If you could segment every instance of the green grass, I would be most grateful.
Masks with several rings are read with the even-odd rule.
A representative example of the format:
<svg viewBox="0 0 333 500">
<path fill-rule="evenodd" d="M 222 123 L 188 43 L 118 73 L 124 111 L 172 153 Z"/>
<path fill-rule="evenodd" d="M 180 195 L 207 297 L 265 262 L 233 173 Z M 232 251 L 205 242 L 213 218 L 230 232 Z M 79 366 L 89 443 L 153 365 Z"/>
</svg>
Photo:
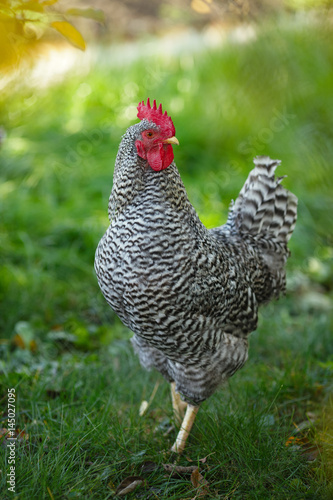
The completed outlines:
<svg viewBox="0 0 333 500">
<path fill-rule="evenodd" d="M 19 499 L 65 498 L 105 499 L 113 497 L 115 489 L 126 476 L 144 476 L 147 484 L 127 498 L 179 499 L 196 497 L 189 476 L 173 477 L 163 471 L 162 465 L 174 459 L 168 452 L 177 430 L 167 431 L 173 422 L 168 385 L 155 373 L 145 373 L 134 356 L 129 341 L 130 333 L 111 312 L 99 291 L 93 271 L 94 250 L 107 225 L 107 200 L 111 189 L 113 165 L 121 135 L 134 120 L 133 107 L 148 96 L 162 102 L 174 121 L 180 145 L 174 154 L 191 199 L 204 222 L 210 227 L 225 222 L 229 201 L 236 197 L 251 167 L 252 155 L 265 154 L 282 159 L 279 175 L 289 174 L 283 183 L 299 196 L 299 218 L 290 246 L 293 254 L 288 264 L 289 290 L 286 297 L 262 310 L 258 331 L 252 335 L 249 362 L 224 388 L 203 404 L 183 457 L 178 461 L 182 465 L 198 464 L 209 485 L 208 499 L 306 499 L 329 498 L 332 493 L 332 430 L 329 422 L 333 367 L 332 310 L 333 115 L 332 30 L 323 23 L 318 26 L 262 29 L 257 39 L 244 45 L 228 43 L 222 50 L 176 57 L 146 55 L 141 61 L 115 68 L 97 64 L 87 75 L 70 75 L 64 82 L 39 91 L 24 83 L 4 92 L 0 110 L 0 124 L 8 131 L 1 150 L 0 219 L 1 260 L 0 265 L 0 325 L 3 340 L 0 345 L 1 427 L 7 427 L 6 399 L 7 389 L 15 386 L 17 395 L 17 426 L 28 434 L 27 439 L 17 441 L 17 495 Z M 145 417 L 138 418 L 140 402 L 149 399 L 157 379 L 161 382 Z M 6 453 L 0 456 L 2 498 L 12 498 L 5 485 Z M 291 436 L 301 440 L 296 447 L 284 445 Z M 142 465 L 150 461 L 158 465 L 150 472 Z M 205 464 L 197 461 L 210 454 Z"/>
<path fill-rule="evenodd" d="M 46 498 L 48 487 L 55 498 L 112 498 L 115 487 L 127 476 L 144 476 L 148 482 L 146 488 L 137 491 L 134 498 L 155 498 L 153 492 L 160 498 L 194 498 L 195 492 L 188 477 L 171 478 L 158 469 L 150 473 L 142 472 L 142 466 L 150 460 L 158 465 L 173 460 L 168 451 L 177 431 L 165 434 L 172 422 L 169 388 L 156 373 L 144 372 L 131 352 L 128 340 L 117 340 L 102 350 L 83 354 L 74 349 L 61 349 L 61 357 L 51 352 L 52 343 L 44 342 L 44 351 L 33 368 L 26 359 L 27 372 L 20 371 L 19 351 L 14 351 L 7 363 L 16 366 L 2 380 L 2 394 L 6 393 L 7 387 L 16 387 L 18 417 L 16 425 L 30 434 L 27 440 L 17 444 L 17 475 L 19 498 Z M 260 332 L 252 337 L 250 362 L 225 387 L 202 406 L 185 452 L 178 464 L 193 465 L 189 458 L 199 465 L 201 472 L 209 483 L 210 498 L 282 498 L 320 498 L 327 480 L 320 473 L 320 454 L 315 462 L 308 462 L 307 447 L 293 449 L 284 445 L 290 436 L 300 437 L 315 441 L 312 426 L 297 434 L 294 425 L 306 421 L 308 413 L 319 416 L 324 392 L 332 382 L 326 369 L 320 367 L 319 361 L 326 355 L 324 344 L 320 350 L 316 341 L 317 332 L 312 329 L 309 316 L 296 354 L 294 335 L 299 334 L 299 318 L 295 319 L 288 311 L 288 298 L 275 307 L 270 306 L 262 317 Z M 157 378 L 161 383 L 145 417 L 139 418 L 138 411 L 141 401 L 149 398 Z M 330 340 L 329 324 L 322 320 L 321 340 L 327 345 Z M 308 353 L 311 344 L 317 345 L 317 351 Z M 210 454 L 204 465 L 197 461 Z M 272 335 L 264 335 L 268 329 Z"/>
</svg>

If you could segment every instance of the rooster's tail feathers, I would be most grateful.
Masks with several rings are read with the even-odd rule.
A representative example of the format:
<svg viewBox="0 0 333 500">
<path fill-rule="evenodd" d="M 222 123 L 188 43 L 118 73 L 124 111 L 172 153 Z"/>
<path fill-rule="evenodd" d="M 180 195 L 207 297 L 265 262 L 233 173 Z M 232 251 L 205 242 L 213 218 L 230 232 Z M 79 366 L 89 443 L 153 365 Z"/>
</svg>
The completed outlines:
<svg viewBox="0 0 333 500">
<path fill-rule="evenodd" d="M 255 168 L 250 173 L 238 197 L 231 207 L 227 223 L 225 229 L 233 230 L 243 234 L 250 234 L 256 238 L 267 237 L 271 238 L 278 243 L 287 243 L 291 236 L 296 223 L 297 213 L 297 197 L 292 193 L 283 187 L 281 183 L 285 176 L 281 177 L 275 177 L 275 171 L 277 167 L 281 162 L 278 160 L 273 160 L 266 156 L 259 156 L 254 159 Z"/>
</svg>

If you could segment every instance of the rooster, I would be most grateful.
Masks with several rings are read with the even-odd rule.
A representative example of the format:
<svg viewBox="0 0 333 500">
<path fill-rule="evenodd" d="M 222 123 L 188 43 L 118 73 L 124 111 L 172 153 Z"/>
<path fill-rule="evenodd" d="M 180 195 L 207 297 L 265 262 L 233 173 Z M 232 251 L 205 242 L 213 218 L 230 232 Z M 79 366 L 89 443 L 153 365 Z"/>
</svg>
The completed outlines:
<svg viewBox="0 0 333 500">
<path fill-rule="evenodd" d="M 132 343 L 142 365 L 147 369 L 156 368 L 171 385 L 172 401 L 175 414 L 182 423 L 172 450 L 179 453 L 183 451 L 200 404 L 214 393 L 221 384 L 243 366 L 248 358 L 248 335 L 257 328 L 258 306 L 278 297 L 285 289 L 285 264 L 289 254 L 287 243 L 295 227 L 297 212 L 297 197 L 280 185 L 283 177 L 275 178 L 275 169 L 281 162 L 264 156 L 254 158 L 255 168 L 251 171 L 237 199 L 231 206 L 226 224 L 212 229 L 207 229 L 200 220 L 188 197 L 174 160 L 173 146 L 178 144 L 172 119 L 149 100 L 138 104 L 139 123 L 129 127 L 122 139 L 116 159 L 113 182 L 108 208 L 110 224 L 96 249 L 95 268 L 99 285 L 108 303 L 122 320 L 134 333 Z"/>
</svg>

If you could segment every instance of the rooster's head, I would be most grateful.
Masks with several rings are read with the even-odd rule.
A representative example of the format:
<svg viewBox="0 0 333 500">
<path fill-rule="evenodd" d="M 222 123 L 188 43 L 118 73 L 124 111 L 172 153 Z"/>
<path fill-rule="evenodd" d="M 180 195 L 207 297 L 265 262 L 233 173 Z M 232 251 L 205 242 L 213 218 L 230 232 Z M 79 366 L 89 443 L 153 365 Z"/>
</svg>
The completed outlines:
<svg viewBox="0 0 333 500">
<path fill-rule="evenodd" d="M 167 168 L 172 162 L 174 157 L 172 144 L 180 144 L 175 136 L 175 128 L 171 118 L 167 114 L 162 112 L 162 104 L 157 108 L 155 99 L 152 108 L 148 97 L 146 106 L 143 101 L 138 104 L 138 119 L 147 121 L 147 128 L 141 132 L 141 138 L 135 141 L 135 145 L 139 156 L 147 161 L 150 167 L 157 172 Z"/>
</svg>

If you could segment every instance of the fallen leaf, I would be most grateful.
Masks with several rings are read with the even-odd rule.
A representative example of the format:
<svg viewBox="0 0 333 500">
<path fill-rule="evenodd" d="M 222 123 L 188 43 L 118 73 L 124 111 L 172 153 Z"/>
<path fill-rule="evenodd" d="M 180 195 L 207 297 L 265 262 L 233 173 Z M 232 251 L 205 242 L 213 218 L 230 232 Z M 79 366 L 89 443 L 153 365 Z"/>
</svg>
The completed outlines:
<svg viewBox="0 0 333 500">
<path fill-rule="evenodd" d="M 293 451 L 299 450 L 301 454 L 305 457 L 307 461 L 311 462 L 315 460 L 319 454 L 321 450 L 320 446 L 309 441 L 309 439 L 305 436 L 301 438 L 296 438 L 292 436 L 288 438 L 285 444 L 288 447 Z"/>
<path fill-rule="evenodd" d="M 203 458 L 202 458 L 198 460 L 199 462 L 204 464 L 205 463 L 206 463 L 208 457 L 215 453 L 216 452 L 213 452 L 211 453 Z M 186 456 L 186 460 L 189 462 L 193 462 L 193 461 L 190 457 Z"/>
<path fill-rule="evenodd" d="M 286 445 L 287 447 L 291 445 L 298 445 L 301 440 L 298 438 L 293 437 L 295 436 L 290 436 L 285 443 L 285 447 Z"/>
<path fill-rule="evenodd" d="M 198 488 L 199 486 L 199 482 L 200 476 L 202 477 L 200 473 L 198 468 L 197 468 L 192 472 L 191 476 L 191 480 L 192 484 L 195 488 Z"/>
<path fill-rule="evenodd" d="M 309 447 L 302 451 L 302 454 L 308 462 L 312 462 L 316 460 L 320 452 L 321 451 L 319 446 L 315 445 L 313 445 Z"/>
<path fill-rule="evenodd" d="M 200 489 L 201 490 L 197 493 L 196 498 L 202 498 L 206 496 L 209 492 L 209 486 L 207 480 L 203 477 L 198 468 L 197 468 L 192 472 L 191 477 L 191 482 L 194 487 L 198 489 Z"/>
<path fill-rule="evenodd" d="M 15 430 L 16 438 L 19 441 L 27 441 L 29 438 L 29 434 L 25 432 L 25 431 L 18 428 L 18 429 Z"/>
<path fill-rule="evenodd" d="M 162 464 L 165 471 L 172 474 L 171 475 L 172 477 L 176 477 L 180 475 L 188 475 L 193 474 L 191 473 L 199 467 L 195 466 L 177 466 L 173 464 Z"/>
<path fill-rule="evenodd" d="M 134 491 L 135 489 L 144 484 L 145 480 L 143 477 L 139 476 L 130 476 L 126 478 L 125 478 L 117 488 L 115 494 L 119 496 L 124 496 Z"/>
<path fill-rule="evenodd" d="M 315 460 L 318 456 L 321 450 L 321 447 L 315 443 L 311 442 L 306 436 L 299 440 L 299 444 L 301 449 L 301 454 L 305 457 L 307 461 L 311 462 Z"/>
<path fill-rule="evenodd" d="M 25 344 L 22 338 L 19 334 L 16 334 L 13 338 L 13 343 L 14 343 L 16 347 L 18 347 L 22 349 L 25 349 Z"/>
<path fill-rule="evenodd" d="M 202 464 L 206 463 L 208 457 L 212 455 L 213 454 L 215 454 L 215 452 L 213 452 L 211 453 L 205 457 L 201 459 L 199 459 L 199 462 L 204 463 Z"/>
<path fill-rule="evenodd" d="M 12 440 L 14 439 L 17 442 L 25 443 L 29 438 L 29 433 L 28 435 L 25 431 L 18 428 L 13 431 L 5 428 L 1 428 L 0 431 L 0 435 L 1 445 L 6 448 L 8 441 L 12 442 L 16 442 Z"/>
</svg>

